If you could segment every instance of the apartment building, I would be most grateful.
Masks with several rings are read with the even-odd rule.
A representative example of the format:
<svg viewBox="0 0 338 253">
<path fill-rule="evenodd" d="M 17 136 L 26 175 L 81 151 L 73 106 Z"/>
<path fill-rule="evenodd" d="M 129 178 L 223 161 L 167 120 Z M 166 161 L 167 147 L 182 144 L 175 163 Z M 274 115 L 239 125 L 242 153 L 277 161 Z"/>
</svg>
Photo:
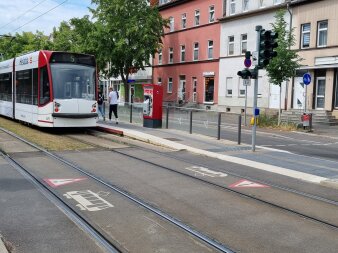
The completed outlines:
<svg viewBox="0 0 338 253">
<path fill-rule="evenodd" d="M 236 73 L 245 68 L 244 64 L 245 54 L 246 51 L 256 51 L 257 39 L 257 33 L 255 28 L 258 24 L 267 30 L 272 29 L 271 24 L 275 22 L 275 15 L 277 10 L 281 8 L 286 9 L 287 6 L 284 0 L 260 0 L 255 1 L 243 0 L 226 0 L 226 14 L 221 20 L 220 55 L 219 74 L 219 107 L 224 108 L 228 111 L 238 113 L 244 111 L 246 101 L 248 108 L 253 106 L 254 80 L 251 80 L 248 86 L 244 82 Z M 280 90 L 279 86 L 270 84 L 265 70 L 259 70 L 258 101 L 258 107 L 262 110 L 275 109 L 279 108 L 279 98 Z M 286 83 L 282 83 L 282 98 L 285 98 Z M 290 19 L 290 13 L 286 12 L 285 19 L 288 23 Z M 285 99 L 282 99 L 282 108 L 284 108 L 284 103 Z"/>
<path fill-rule="evenodd" d="M 323 0 L 321 1 L 309 0 L 307 1 L 302 1 L 292 7 L 292 26 L 295 27 L 296 40 L 296 44 L 292 49 L 298 50 L 299 54 L 303 59 L 302 66 L 297 72 L 297 76 L 292 84 L 292 89 L 289 90 L 288 95 L 291 99 L 288 102 L 288 108 L 297 109 L 303 109 L 305 108 L 316 111 L 323 110 L 331 112 L 338 117 L 338 79 L 337 75 L 338 65 L 338 30 L 337 23 L 338 1 L 334 0 Z M 311 83 L 305 88 L 302 77 L 305 72 L 311 73 Z M 305 94 L 307 94 L 307 99 L 305 100 Z"/>
<path fill-rule="evenodd" d="M 169 28 L 165 32 L 165 36 L 163 40 L 163 48 L 155 57 L 153 61 L 153 82 L 163 85 L 164 95 L 164 102 L 176 104 L 195 104 L 205 108 L 211 108 L 218 104 L 219 59 L 220 27 L 219 19 L 223 16 L 224 6 L 224 0 L 160 0 L 158 3 L 161 16 L 170 20 Z"/>
</svg>

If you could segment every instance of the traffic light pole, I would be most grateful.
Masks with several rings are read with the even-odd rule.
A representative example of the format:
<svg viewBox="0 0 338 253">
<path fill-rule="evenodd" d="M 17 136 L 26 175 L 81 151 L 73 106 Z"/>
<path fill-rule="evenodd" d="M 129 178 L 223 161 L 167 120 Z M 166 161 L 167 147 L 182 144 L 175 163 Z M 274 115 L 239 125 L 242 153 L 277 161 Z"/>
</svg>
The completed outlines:
<svg viewBox="0 0 338 253">
<path fill-rule="evenodd" d="M 252 151 L 255 151 L 256 140 L 256 136 L 257 118 L 256 112 L 257 104 L 258 86 L 258 70 L 259 72 L 258 66 L 254 67 L 257 69 L 257 78 L 255 79 L 254 86 L 253 105 L 253 109 L 254 123 L 252 129 Z M 258 53 L 260 49 L 260 31 L 262 30 L 262 26 L 256 26 L 257 37 L 257 41 L 256 50 Z"/>
</svg>

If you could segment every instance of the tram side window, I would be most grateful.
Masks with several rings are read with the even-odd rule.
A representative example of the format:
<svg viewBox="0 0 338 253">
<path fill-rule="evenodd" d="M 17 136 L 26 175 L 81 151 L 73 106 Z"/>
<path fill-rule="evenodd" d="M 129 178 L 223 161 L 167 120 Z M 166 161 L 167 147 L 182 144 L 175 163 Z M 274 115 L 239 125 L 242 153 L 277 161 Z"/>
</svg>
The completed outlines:
<svg viewBox="0 0 338 253">
<path fill-rule="evenodd" d="M 50 91 L 48 74 L 47 67 L 44 67 L 40 69 L 40 101 L 39 101 L 41 105 L 45 104 L 50 101 Z"/>
<path fill-rule="evenodd" d="M 32 104 L 32 71 L 30 68 L 29 70 L 25 70 L 19 71 L 16 72 L 16 102 L 21 103 L 28 104 Z"/>
<path fill-rule="evenodd" d="M 0 100 L 7 101 L 12 101 L 12 73 L 2 73 L 4 74 L 0 74 Z"/>
<path fill-rule="evenodd" d="M 36 68 L 37 69 L 33 69 L 33 92 L 32 90 L 33 105 L 37 105 L 38 103 L 38 69 Z"/>
</svg>

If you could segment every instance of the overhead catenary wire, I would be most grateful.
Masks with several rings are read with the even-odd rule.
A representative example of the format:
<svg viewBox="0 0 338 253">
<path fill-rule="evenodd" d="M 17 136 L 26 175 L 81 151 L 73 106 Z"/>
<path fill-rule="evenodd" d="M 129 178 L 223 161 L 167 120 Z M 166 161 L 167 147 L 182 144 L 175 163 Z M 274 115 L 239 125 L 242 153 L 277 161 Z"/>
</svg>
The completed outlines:
<svg viewBox="0 0 338 253">
<path fill-rule="evenodd" d="M 9 22 L 1 26 L 0 25 L 0 29 L 1 29 L 7 26 L 17 20 L 22 17 L 29 12 L 34 9 L 41 4 L 46 1 L 48 0 L 44 0 L 40 2 L 31 8 L 19 15 L 13 19 Z"/>
<path fill-rule="evenodd" d="M 57 8 L 68 1 L 69 0 L 66 0 L 62 2 L 56 6 L 52 8 L 41 14 L 35 18 L 27 22 L 14 30 L 11 32 L 14 32 L 20 29 L 26 25 L 34 21 L 48 13 Z"/>
</svg>

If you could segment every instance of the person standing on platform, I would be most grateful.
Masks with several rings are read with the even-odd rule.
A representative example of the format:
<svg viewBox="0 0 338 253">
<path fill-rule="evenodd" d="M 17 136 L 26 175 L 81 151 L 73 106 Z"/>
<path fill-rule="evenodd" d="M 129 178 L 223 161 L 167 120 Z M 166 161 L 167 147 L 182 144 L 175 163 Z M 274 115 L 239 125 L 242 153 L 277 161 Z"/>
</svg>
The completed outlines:
<svg viewBox="0 0 338 253">
<path fill-rule="evenodd" d="M 110 87 L 109 90 L 109 121 L 111 121 L 112 113 L 113 112 L 115 117 L 116 123 L 117 125 L 118 123 L 118 115 L 117 110 L 119 95 L 117 91 L 114 91 L 112 87 Z"/>
<path fill-rule="evenodd" d="M 98 108 L 101 115 L 103 119 L 104 120 L 105 120 L 104 107 L 103 109 L 104 105 L 104 96 L 101 90 L 100 90 L 98 94 L 98 99 L 97 104 L 98 102 Z"/>
</svg>

